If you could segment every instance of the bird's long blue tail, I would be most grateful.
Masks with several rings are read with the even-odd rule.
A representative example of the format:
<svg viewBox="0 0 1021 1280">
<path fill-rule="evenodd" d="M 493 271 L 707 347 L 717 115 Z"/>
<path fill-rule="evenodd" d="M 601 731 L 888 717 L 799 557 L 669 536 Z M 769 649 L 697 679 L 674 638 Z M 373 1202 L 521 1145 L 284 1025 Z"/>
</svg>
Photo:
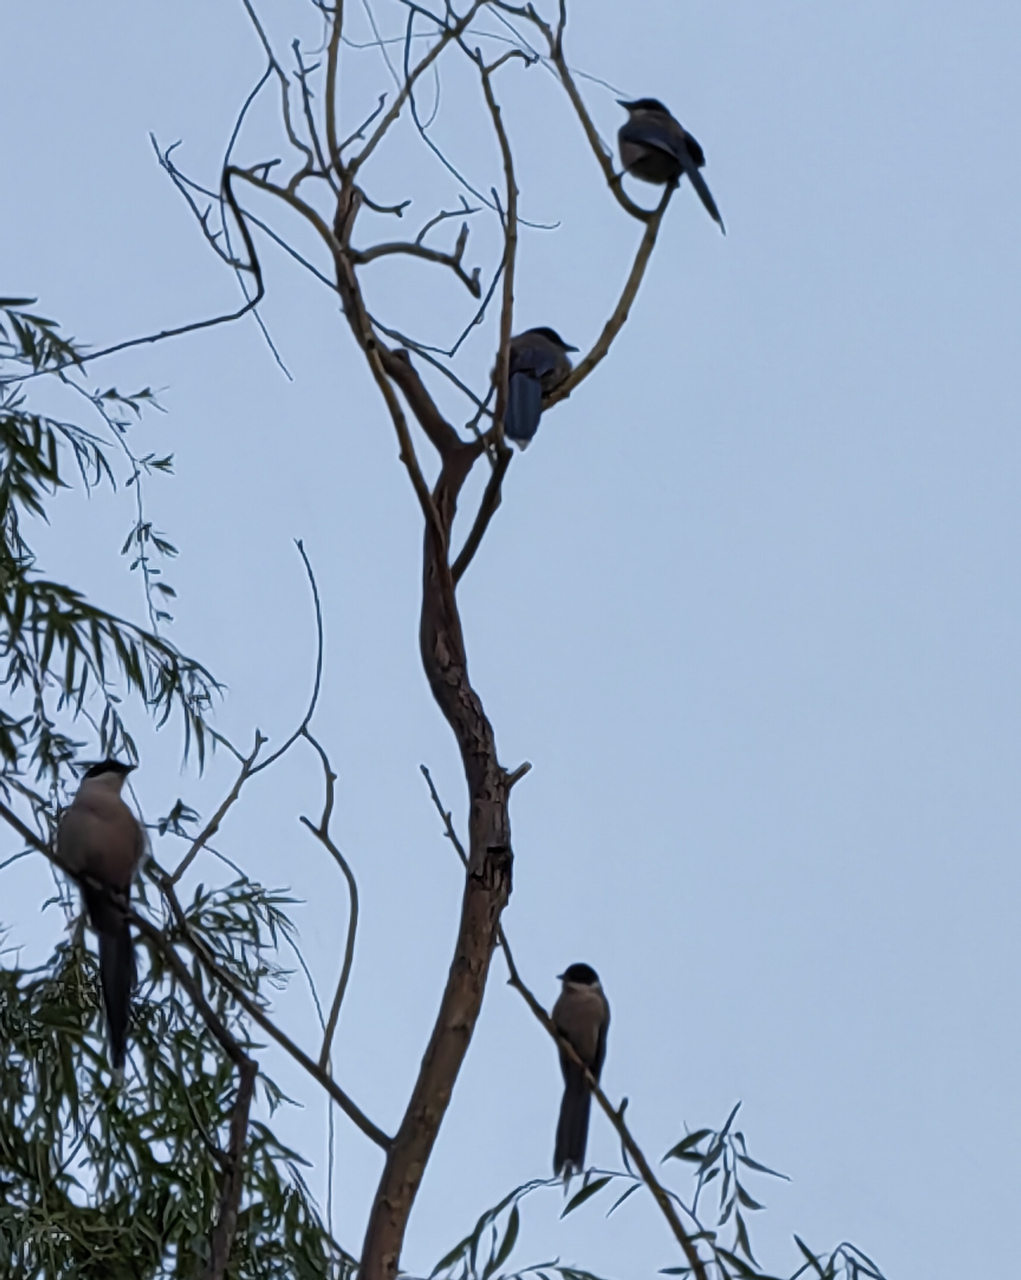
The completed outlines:
<svg viewBox="0 0 1021 1280">
<path fill-rule="evenodd" d="M 542 388 L 539 379 L 528 373 L 520 372 L 510 376 L 508 391 L 508 401 L 504 425 L 505 435 L 516 442 L 521 448 L 525 448 L 535 435 L 541 415 Z"/>
<path fill-rule="evenodd" d="M 554 1158 L 554 1172 L 557 1176 L 566 1171 L 577 1173 L 583 1171 L 584 1166 L 591 1101 L 591 1093 L 582 1073 L 575 1063 L 565 1067 L 565 1088 L 557 1127 Z"/>
<path fill-rule="evenodd" d="M 122 1070 L 125 1059 L 132 993 L 136 978 L 135 956 L 127 916 L 128 904 L 125 896 L 115 890 L 87 881 L 82 888 L 90 921 L 98 936 L 100 979 L 109 1034 L 111 1065 L 115 1072 Z"/>
<path fill-rule="evenodd" d="M 111 1064 L 114 1071 L 121 1071 L 125 1061 L 132 991 L 135 984 L 135 961 L 132 941 L 127 921 L 123 919 L 116 932 L 99 933 L 99 951 L 100 975 L 109 1032 Z"/>
</svg>

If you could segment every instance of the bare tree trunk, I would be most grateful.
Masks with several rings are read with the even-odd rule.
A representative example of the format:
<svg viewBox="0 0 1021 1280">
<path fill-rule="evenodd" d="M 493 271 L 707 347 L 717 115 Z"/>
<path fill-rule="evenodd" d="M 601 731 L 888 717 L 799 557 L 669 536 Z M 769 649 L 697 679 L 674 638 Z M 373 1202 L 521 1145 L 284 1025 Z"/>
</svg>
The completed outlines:
<svg viewBox="0 0 1021 1280">
<path fill-rule="evenodd" d="M 388 1156 L 368 1221 L 359 1273 L 361 1280 L 392 1280 L 396 1273 L 409 1214 L 472 1036 L 481 1006 L 501 914 L 510 895 L 512 860 L 508 806 L 510 783 L 498 760 L 492 727 L 470 682 L 446 541 L 435 527 L 427 524 L 424 543 L 423 592 L 420 638 L 423 665 L 434 696 L 455 735 L 462 756 L 469 793 L 469 859 L 456 944 L 439 1012 L 404 1116 Z M 448 457 L 433 497 L 443 530 L 450 531 L 459 488 L 477 452 L 468 447 Z"/>
</svg>

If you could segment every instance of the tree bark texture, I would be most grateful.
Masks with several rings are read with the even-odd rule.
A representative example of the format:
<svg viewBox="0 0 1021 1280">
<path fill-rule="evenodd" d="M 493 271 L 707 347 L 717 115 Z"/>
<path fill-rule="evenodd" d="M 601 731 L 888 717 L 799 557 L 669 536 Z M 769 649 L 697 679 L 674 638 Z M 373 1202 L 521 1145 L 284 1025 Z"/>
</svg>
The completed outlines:
<svg viewBox="0 0 1021 1280">
<path fill-rule="evenodd" d="M 390 1151 L 370 1215 L 360 1265 L 360 1280 L 392 1280 L 396 1276 L 408 1217 L 480 1013 L 500 916 L 511 892 L 511 855 L 507 774 L 498 762 L 492 727 L 468 677 L 464 645 L 447 550 L 436 530 L 427 526 L 425 537 L 420 641 L 423 663 L 433 694 L 456 737 L 462 756 L 470 797 L 469 860 L 456 945 L 438 1015 L 407 1109 Z M 433 495 L 445 529 L 450 529 L 457 484 L 448 489 L 443 475 Z"/>
</svg>

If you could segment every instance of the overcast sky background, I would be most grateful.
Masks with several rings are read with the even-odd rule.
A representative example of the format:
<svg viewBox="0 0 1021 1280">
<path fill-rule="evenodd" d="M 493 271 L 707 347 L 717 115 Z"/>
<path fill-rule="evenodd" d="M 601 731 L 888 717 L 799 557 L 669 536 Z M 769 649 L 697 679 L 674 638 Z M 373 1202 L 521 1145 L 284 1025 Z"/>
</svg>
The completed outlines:
<svg viewBox="0 0 1021 1280">
<path fill-rule="evenodd" d="M 1021 650 L 1019 362 L 1021 331 L 1021 8 L 998 0 L 875 0 L 853 4 L 587 0 L 574 6 L 568 57 L 631 96 L 659 95 L 700 139 L 729 235 L 723 238 L 685 185 L 675 199 L 630 322 L 606 363 L 543 422 L 535 445 L 511 465 L 502 508 L 461 592 L 471 667 L 507 766 L 535 765 L 514 793 L 515 890 L 504 922 L 527 981 L 549 1002 L 564 964 L 584 958 L 599 970 L 614 1011 L 604 1082 L 656 1158 L 689 1126 L 720 1123 L 738 1098 L 752 1152 L 793 1179 L 762 1187 L 761 1262 L 793 1270 L 792 1230 L 820 1248 L 852 1238 L 895 1280 L 1001 1273 L 1021 1186 L 1021 1033 L 1018 1022 Z M 167 415 L 151 414 L 133 436 L 138 451 L 174 452 L 178 475 L 149 485 L 150 514 L 182 551 L 168 578 L 180 594 L 172 636 L 230 686 L 218 723 L 242 743 L 259 727 L 278 743 L 300 718 L 313 673 L 314 617 L 293 538 L 302 537 L 316 568 L 326 616 L 326 676 L 316 724 L 340 776 L 336 834 L 359 877 L 363 917 L 354 977 L 337 1038 L 337 1078 L 380 1125 L 395 1129 L 433 1020 L 456 928 L 461 876 L 417 773 L 425 761 L 458 816 L 465 808 L 456 749 L 423 681 L 417 651 L 420 521 L 386 415 L 330 294 L 263 241 L 268 293 L 263 315 L 294 381 L 284 378 L 251 319 L 94 366 L 94 384 L 159 387 Z M 3 7 L 2 292 L 30 296 L 81 340 L 99 345 L 234 308 L 238 292 L 152 155 L 150 129 L 189 173 L 213 186 L 237 109 L 264 65 L 238 2 L 7 3 Z M 548 1170 L 560 1085 L 554 1049 L 504 982 L 498 956 L 482 1017 L 411 1222 L 404 1266 L 425 1271 L 508 1189 Z M 578 127 L 544 70 L 509 66 L 499 77 L 528 219 L 560 226 L 523 237 L 516 327 L 548 323 L 584 349 L 610 309 L 639 233 L 608 195 Z M 335 981 L 346 916 L 344 884 L 296 819 L 321 807 L 321 780 L 311 755 L 297 753 L 252 787 L 218 845 L 265 883 L 293 888 L 304 950 L 325 991 Z M 586 1211 L 558 1226 L 554 1192 L 530 1210 L 520 1262 L 559 1255 L 617 1277 L 651 1274 L 679 1259 L 655 1212 L 633 1200 L 607 1223 Z M 117 554 L 132 515 L 125 497 L 61 498 L 53 528 L 36 532 L 44 570 L 140 617 L 139 586 Z M 366 268 L 376 309 L 434 342 L 456 333 L 472 302 L 436 267 Z M 197 780 L 167 731 L 146 748 L 136 788 L 149 818 L 167 812 L 178 794 L 209 813 L 233 776 L 225 757 Z M 413 199 L 411 231 L 457 193 L 420 146 L 401 132 L 365 174 L 375 200 Z M 435 134 L 485 191 L 500 178 L 488 125 L 454 74 L 441 102 Z M 357 1252 L 379 1153 L 340 1119 L 335 1216 L 342 1241 Z M 4 874 L 2 916 L 34 959 L 62 925 L 37 909 L 52 887 L 47 867 L 23 860 Z M 280 1121 L 324 1185 L 325 1105 L 305 1078 L 267 1051 L 280 1081 L 308 1106 Z M 377 53 L 350 56 L 342 118 L 353 129 L 388 83 Z M 316 1044 L 312 1003 L 297 979 L 279 1002 L 279 1021 L 306 1045 Z M 273 5 L 276 47 L 317 37 L 309 5 Z M 267 98 L 238 153 L 243 164 L 280 155 Z M 492 357 L 492 329 L 472 336 L 463 367 L 483 385 Z M 606 137 L 622 119 L 609 90 L 585 88 Z M 589 1155 L 613 1163 L 615 1138 L 595 1115 Z M 466 260 L 491 270 L 495 242 L 480 224 Z"/>
</svg>

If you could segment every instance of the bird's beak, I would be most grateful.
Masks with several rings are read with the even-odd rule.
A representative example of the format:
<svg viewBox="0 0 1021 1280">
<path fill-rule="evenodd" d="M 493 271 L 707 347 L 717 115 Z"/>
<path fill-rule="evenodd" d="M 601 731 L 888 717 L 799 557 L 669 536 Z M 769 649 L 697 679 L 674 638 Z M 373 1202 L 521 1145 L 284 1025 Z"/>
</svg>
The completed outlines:
<svg viewBox="0 0 1021 1280">
<path fill-rule="evenodd" d="M 621 99 L 617 99 L 617 104 L 628 110 L 630 109 L 631 105 L 629 101 Z"/>
<path fill-rule="evenodd" d="M 556 979 L 560 980 L 564 980 L 565 975 L 564 974 L 560 974 L 555 976 L 558 978 Z"/>
<path fill-rule="evenodd" d="M 567 352 L 577 352 L 580 350 L 578 347 L 567 344 L 564 344 L 563 349 Z"/>
</svg>

